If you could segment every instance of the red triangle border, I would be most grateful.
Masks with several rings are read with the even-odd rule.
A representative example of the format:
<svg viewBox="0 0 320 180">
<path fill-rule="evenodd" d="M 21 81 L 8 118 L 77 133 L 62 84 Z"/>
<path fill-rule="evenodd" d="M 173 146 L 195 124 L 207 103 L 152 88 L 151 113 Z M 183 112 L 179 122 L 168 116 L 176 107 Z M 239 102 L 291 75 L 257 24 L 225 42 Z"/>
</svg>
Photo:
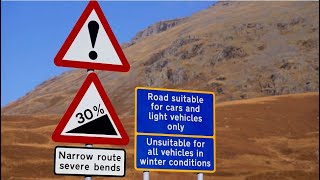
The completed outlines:
<svg viewBox="0 0 320 180">
<path fill-rule="evenodd" d="M 89 69 L 103 70 L 123 72 L 127 72 L 130 70 L 130 66 L 114 34 L 113 33 L 111 28 L 102 10 L 97 1 L 91 0 L 76 23 L 74 27 L 54 59 L 55 65 L 65 67 L 69 67 Z M 111 64 L 107 64 L 91 62 L 72 61 L 63 59 L 68 50 L 80 31 L 90 14 L 94 10 L 95 10 L 99 19 L 109 38 L 122 64 L 122 65 Z"/>
<path fill-rule="evenodd" d="M 89 74 L 81 87 L 65 113 L 57 126 L 52 135 L 52 140 L 56 142 L 76 143 L 93 144 L 102 144 L 123 145 L 127 145 L 129 142 L 129 138 L 110 101 L 97 75 L 93 72 Z M 97 137 L 75 136 L 70 136 L 60 135 L 65 127 L 87 91 L 91 84 L 94 83 L 107 109 L 108 110 L 113 121 L 120 134 L 121 138 L 115 138 Z"/>
</svg>

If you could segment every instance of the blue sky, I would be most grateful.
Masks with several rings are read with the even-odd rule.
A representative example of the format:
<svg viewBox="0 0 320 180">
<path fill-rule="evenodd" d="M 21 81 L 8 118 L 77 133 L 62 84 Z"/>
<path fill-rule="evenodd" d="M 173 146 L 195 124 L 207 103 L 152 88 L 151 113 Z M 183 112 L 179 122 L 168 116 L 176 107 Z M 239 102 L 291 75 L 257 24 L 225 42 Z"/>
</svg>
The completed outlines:
<svg viewBox="0 0 320 180">
<path fill-rule="evenodd" d="M 53 60 L 56 54 L 62 45 L 87 4 L 87 2 L 80 1 L 76 2 L 46 2 L 42 1 L 26 2 L 1 1 L 1 107 L 12 101 L 17 99 L 33 89 L 42 82 L 69 69 L 55 66 Z M 114 1 L 108 2 L 104 1 L 99 3 L 112 29 L 120 44 L 129 41 L 136 33 L 152 24 L 161 20 L 166 20 L 181 17 L 189 16 L 198 11 L 206 8 L 213 4 L 213 1 L 201 2 L 193 2 L 189 1 L 181 2 L 148 2 L 144 1 L 136 2 L 131 1 L 125 2 L 118 2 Z"/>
</svg>

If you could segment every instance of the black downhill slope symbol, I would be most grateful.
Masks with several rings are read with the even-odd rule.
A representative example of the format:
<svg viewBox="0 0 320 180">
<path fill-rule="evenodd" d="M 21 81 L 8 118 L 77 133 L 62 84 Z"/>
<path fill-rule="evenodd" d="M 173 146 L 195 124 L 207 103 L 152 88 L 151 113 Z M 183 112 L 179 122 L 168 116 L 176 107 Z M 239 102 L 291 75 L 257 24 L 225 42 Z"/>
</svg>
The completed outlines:
<svg viewBox="0 0 320 180">
<path fill-rule="evenodd" d="M 65 133 L 72 133 L 89 134 L 94 134 L 113 135 L 117 135 L 117 134 L 108 116 L 109 115 L 104 115 L 90 122 L 78 127 L 67 132 Z"/>
</svg>

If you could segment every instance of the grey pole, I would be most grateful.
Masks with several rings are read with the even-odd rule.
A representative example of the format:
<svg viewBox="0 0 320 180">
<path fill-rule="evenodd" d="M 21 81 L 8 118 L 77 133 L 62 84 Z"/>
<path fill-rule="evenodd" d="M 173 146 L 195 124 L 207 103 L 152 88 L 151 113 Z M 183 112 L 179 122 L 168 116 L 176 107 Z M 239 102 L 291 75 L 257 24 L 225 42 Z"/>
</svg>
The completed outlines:
<svg viewBox="0 0 320 180">
<path fill-rule="evenodd" d="M 92 72 L 94 72 L 94 69 L 87 69 L 87 73 L 90 74 Z"/>
<path fill-rule="evenodd" d="M 143 180 L 149 180 L 149 171 L 144 171 L 143 174 Z"/>
<path fill-rule="evenodd" d="M 84 180 L 92 180 L 92 177 L 90 176 L 86 176 L 85 175 Z M 90 74 L 92 72 L 94 72 L 94 70 L 92 69 L 87 69 L 87 73 Z M 89 147 L 89 148 L 94 146 L 92 145 L 94 144 L 86 144 L 85 147 Z"/>
<path fill-rule="evenodd" d="M 197 173 L 197 180 L 203 180 L 203 173 Z"/>
<path fill-rule="evenodd" d="M 86 176 L 85 175 L 84 180 L 92 180 L 92 177 L 90 176 Z M 86 144 L 85 147 L 93 147 L 93 145 L 91 144 Z"/>
</svg>

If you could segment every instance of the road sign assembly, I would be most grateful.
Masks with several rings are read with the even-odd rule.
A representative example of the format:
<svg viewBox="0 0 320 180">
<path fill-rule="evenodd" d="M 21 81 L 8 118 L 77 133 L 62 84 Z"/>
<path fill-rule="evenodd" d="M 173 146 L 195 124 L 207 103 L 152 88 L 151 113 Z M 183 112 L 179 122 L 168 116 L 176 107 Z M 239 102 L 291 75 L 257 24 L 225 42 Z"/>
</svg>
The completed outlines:
<svg viewBox="0 0 320 180">
<path fill-rule="evenodd" d="M 74 175 L 97 176 L 107 176 L 124 177 L 126 169 L 126 153 L 124 149 L 88 148 L 72 147 L 68 147 L 58 146 L 55 148 L 54 159 L 54 173 L 57 175 Z"/>
<path fill-rule="evenodd" d="M 128 145 L 129 138 L 114 109 L 98 77 L 93 71 L 96 70 L 103 70 L 125 72 L 129 71 L 130 66 L 97 1 L 91 0 L 85 9 L 64 43 L 54 59 L 55 65 L 66 67 L 82 68 L 87 69 L 88 73 L 87 77 L 57 126 L 52 135 L 52 140 L 56 142 L 77 143 L 85 143 L 86 148 L 72 147 L 65 147 L 57 146 L 55 149 L 54 173 L 57 175 L 84 175 L 86 179 L 91 180 L 91 176 L 107 176 L 124 177 L 126 168 L 126 154 L 124 149 L 114 149 L 92 148 L 92 144 Z"/>
<path fill-rule="evenodd" d="M 215 95 L 211 92 L 194 91 L 166 89 L 138 87 L 135 91 L 135 129 L 134 166 L 136 170 L 147 171 L 160 171 L 183 172 L 202 172 L 211 173 L 215 172 L 216 168 L 215 113 Z"/>
<path fill-rule="evenodd" d="M 104 90 L 102 85 L 95 73 L 90 73 L 87 77 L 80 89 L 56 128 L 52 135 L 52 139 L 57 142 L 81 143 L 90 144 L 107 144 L 124 145 L 128 144 L 129 140 L 128 136 L 117 115 L 107 95 Z"/>
<path fill-rule="evenodd" d="M 97 1 L 90 1 L 61 48 L 54 59 L 54 63 L 58 66 L 91 69 L 126 72 L 130 70 L 130 66 L 116 38 L 111 29 L 109 24 L 102 11 Z"/>
</svg>

